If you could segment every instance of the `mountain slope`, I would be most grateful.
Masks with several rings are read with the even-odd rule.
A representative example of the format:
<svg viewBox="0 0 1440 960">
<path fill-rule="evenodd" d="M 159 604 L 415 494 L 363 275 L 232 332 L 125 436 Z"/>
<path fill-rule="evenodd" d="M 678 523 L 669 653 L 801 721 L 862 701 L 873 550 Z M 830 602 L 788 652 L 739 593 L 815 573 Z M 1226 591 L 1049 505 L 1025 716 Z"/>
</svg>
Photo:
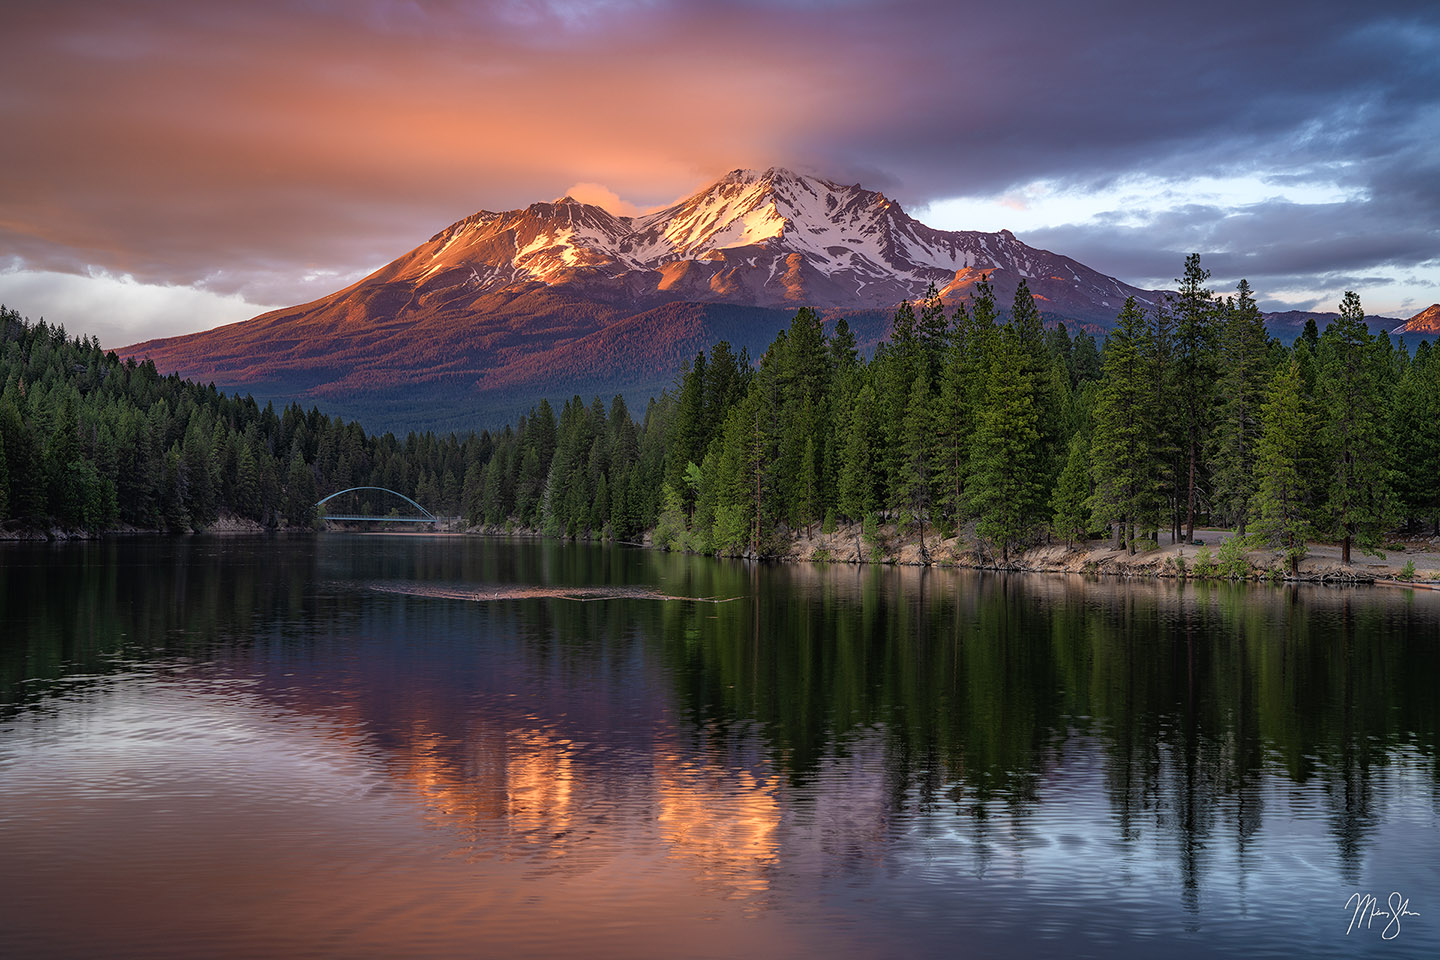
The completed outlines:
<svg viewBox="0 0 1440 960">
<path fill-rule="evenodd" d="M 902 299 L 918 299 L 932 283 L 949 299 L 968 296 L 981 276 L 988 274 L 1004 307 L 1024 277 L 1045 315 L 1099 328 L 1108 327 L 1127 295 L 1151 304 L 1159 294 L 1132 287 L 1063 256 L 1027 246 L 1010 232 L 938 231 L 917 221 L 881 194 L 779 169 L 734 171 L 683 201 L 641 217 L 621 217 L 568 197 L 507 212 L 482 211 L 455 223 L 375 273 L 325 298 L 213 330 L 125 347 L 121 355 L 152 358 L 160 369 L 269 397 L 325 398 L 328 405 L 382 427 L 416 425 L 397 418 L 423 416 L 427 402 L 490 424 L 509 417 L 514 403 L 532 396 L 645 389 L 668 382 L 684 357 L 724 336 L 739 345 L 763 346 L 801 305 L 882 318 Z"/>
<path fill-rule="evenodd" d="M 1392 332 L 1396 334 L 1410 333 L 1433 333 L 1440 334 L 1440 303 L 1432 305 L 1395 328 Z"/>
</svg>

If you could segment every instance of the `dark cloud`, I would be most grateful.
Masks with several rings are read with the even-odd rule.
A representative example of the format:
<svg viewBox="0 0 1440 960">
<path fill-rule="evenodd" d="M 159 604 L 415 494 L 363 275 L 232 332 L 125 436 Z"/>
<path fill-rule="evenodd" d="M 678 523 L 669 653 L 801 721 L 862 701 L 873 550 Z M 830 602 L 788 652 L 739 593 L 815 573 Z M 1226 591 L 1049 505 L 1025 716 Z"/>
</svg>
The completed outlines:
<svg viewBox="0 0 1440 960">
<path fill-rule="evenodd" d="M 82 272 L 93 266 L 151 283 L 198 284 L 265 304 L 314 297 L 318 282 L 378 265 L 476 208 L 505 208 L 556 196 L 574 183 L 596 183 L 641 206 L 669 201 L 732 167 L 786 164 L 882 190 L 912 207 L 947 197 L 989 195 L 1041 179 L 1076 189 L 1099 189 L 1126 177 L 1262 176 L 1279 187 L 1333 182 L 1354 200 L 1310 206 L 1272 202 L 1236 210 L 1190 205 L 1072 226 L 1027 238 L 1130 280 L 1173 276 L 1185 251 L 1202 250 L 1219 274 L 1254 268 L 1253 278 L 1400 276 L 1423 268 L 1440 248 L 1440 8 L 1432 2 L 1159 4 L 1129 0 L 1085 4 L 794 0 L 784 3 L 640 0 L 471 3 L 422 0 L 262 0 L 241 5 L 153 0 L 122 5 L 55 1 L 7 4 L 0 17 L 7 44 L 7 83 L 0 87 L 0 115 L 9 143 L 0 190 L 0 255 L 37 269 Z"/>
</svg>

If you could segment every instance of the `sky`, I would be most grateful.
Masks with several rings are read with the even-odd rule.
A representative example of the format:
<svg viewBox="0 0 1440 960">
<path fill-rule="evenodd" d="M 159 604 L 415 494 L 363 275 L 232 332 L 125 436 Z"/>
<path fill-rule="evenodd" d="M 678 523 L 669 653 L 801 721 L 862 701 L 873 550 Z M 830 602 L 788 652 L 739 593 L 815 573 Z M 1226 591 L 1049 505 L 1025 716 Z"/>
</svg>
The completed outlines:
<svg viewBox="0 0 1440 960">
<path fill-rule="evenodd" d="M 1013 230 L 1020 239 L 1143 287 L 1172 286 L 1188 252 L 1199 252 L 1221 293 L 1246 276 L 1266 309 L 1334 310 L 1344 289 L 1356 289 L 1370 314 L 1407 317 L 1440 299 L 1440 3 L 1280 1 L 1195 4 L 824 0 L 736 3 L 719 0 L 448 0 L 10 1 L 0 7 L 7 77 L 0 89 L 0 302 L 115 346 L 210 327 L 320 297 L 349 284 L 478 209 L 505 210 L 570 193 L 627 214 L 672 202 L 735 168 L 781 166 L 885 192 L 922 221 L 941 229 Z"/>
</svg>

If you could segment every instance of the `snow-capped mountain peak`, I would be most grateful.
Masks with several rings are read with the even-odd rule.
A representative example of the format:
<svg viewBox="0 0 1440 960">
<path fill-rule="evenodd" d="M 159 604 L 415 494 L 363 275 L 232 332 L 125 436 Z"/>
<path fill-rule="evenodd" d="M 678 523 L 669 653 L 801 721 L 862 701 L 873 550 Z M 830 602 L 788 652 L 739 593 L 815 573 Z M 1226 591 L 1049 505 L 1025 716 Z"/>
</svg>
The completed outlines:
<svg viewBox="0 0 1440 960">
<path fill-rule="evenodd" d="M 1113 317 L 1127 295 L 1150 296 L 1066 258 L 1026 246 L 1009 232 L 937 231 L 916 220 L 883 194 L 774 166 L 766 170 L 736 169 L 670 207 L 637 217 L 624 217 L 568 196 L 501 214 L 483 211 L 452 225 L 388 269 L 390 276 L 442 290 L 461 285 L 477 293 L 536 283 L 609 299 L 719 301 L 758 306 L 797 305 L 843 308 L 893 307 L 900 299 L 918 299 L 932 282 L 947 296 L 964 296 L 981 276 L 988 274 L 1003 297 L 1024 277 L 1046 311 L 1084 318 Z"/>
</svg>

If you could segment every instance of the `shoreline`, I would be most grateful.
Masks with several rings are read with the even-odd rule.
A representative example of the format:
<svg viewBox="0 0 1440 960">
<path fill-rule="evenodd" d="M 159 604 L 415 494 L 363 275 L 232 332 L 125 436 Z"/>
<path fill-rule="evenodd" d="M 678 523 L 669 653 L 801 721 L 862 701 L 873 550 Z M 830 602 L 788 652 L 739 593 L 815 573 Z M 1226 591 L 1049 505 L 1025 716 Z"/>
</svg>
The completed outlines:
<svg viewBox="0 0 1440 960">
<path fill-rule="evenodd" d="M 1127 578 L 1255 582 L 1292 582 L 1346 584 L 1372 583 L 1440 589 L 1440 537 L 1420 537 L 1403 541 L 1403 549 L 1383 551 L 1384 557 L 1365 556 L 1355 547 L 1350 565 L 1341 564 L 1339 545 L 1316 541 L 1309 544 L 1310 554 L 1299 563 L 1299 576 L 1290 575 L 1279 552 L 1265 547 L 1244 551 L 1244 576 L 1220 568 L 1219 549 L 1236 532 L 1214 528 L 1196 529 L 1197 543 L 1160 544 L 1133 554 L 1097 540 L 1071 545 L 1058 542 L 1038 545 L 1016 553 L 1006 565 L 980 554 L 972 525 L 959 535 L 946 538 L 927 533 L 923 552 L 918 535 L 899 533 L 893 524 L 880 526 L 868 544 L 859 524 L 845 524 L 830 533 L 781 532 L 786 544 L 782 552 L 757 556 L 751 551 L 723 554 L 655 546 L 651 529 L 634 546 L 693 555 L 787 563 L 837 563 L 943 567 L 1001 572 L 1074 574 Z M 530 540 L 548 538 L 538 530 L 482 524 L 465 529 L 467 535 Z M 1414 563 L 1414 580 L 1398 577 L 1407 561 Z M 613 542 L 597 538 L 573 542 Z"/>
<path fill-rule="evenodd" d="M 982 553 L 972 527 L 948 538 L 926 532 L 923 549 L 918 535 L 899 532 L 893 524 L 881 525 L 867 538 L 860 524 L 846 524 L 829 533 L 780 530 L 781 551 L 756 557 L 752 551 L 724 554 L 655 546 L 651 529 L 638 542 L 583 538 L 569 542 L 608 543 L 703 556 L 788 563 L 819 563 L 924 566 L 997 572 L 1072 574 L 1129 579 L 1168 579 L 1242 582 L 1368 584 L 1440 589 L 1440 537 L 1396 538 L 1380 557 L 1367 556 L 1354 549 L 1350 565 L 1341 564 L 1339 545 L 1314 541 L 1296 576 L 1290 575 L 1280 552 L 1267 548 L 1251 549 L 1229 558 L 1220 558 L 1220 547 L 1236 533 L 1214 528 L 1196 529 L 1196 543 L 1157 544 L 1135 552 L 1114 548 L 1109 541 L 1040 544 L 1015 553 L 1006 564 Z M 0 531 L 0 542 L 45 542 L 96 541 L 115 536 L 230 536 L 320 533 L 324 529 L 270 528 L 235 517 L 224 517 L 204 530 L 180 533 L 127 526 L 98 532 L 27 528 Z M 420 537 L 487 537 L 518 540 L 559 540 L 532 528 L 482 524 L 458 529 L 402 531 L 351 531 L 362 535 Z M 1407 580 L 1400 576 L 1407 562 L 1413 564 L 1414 578 Z"/>
</svg>

